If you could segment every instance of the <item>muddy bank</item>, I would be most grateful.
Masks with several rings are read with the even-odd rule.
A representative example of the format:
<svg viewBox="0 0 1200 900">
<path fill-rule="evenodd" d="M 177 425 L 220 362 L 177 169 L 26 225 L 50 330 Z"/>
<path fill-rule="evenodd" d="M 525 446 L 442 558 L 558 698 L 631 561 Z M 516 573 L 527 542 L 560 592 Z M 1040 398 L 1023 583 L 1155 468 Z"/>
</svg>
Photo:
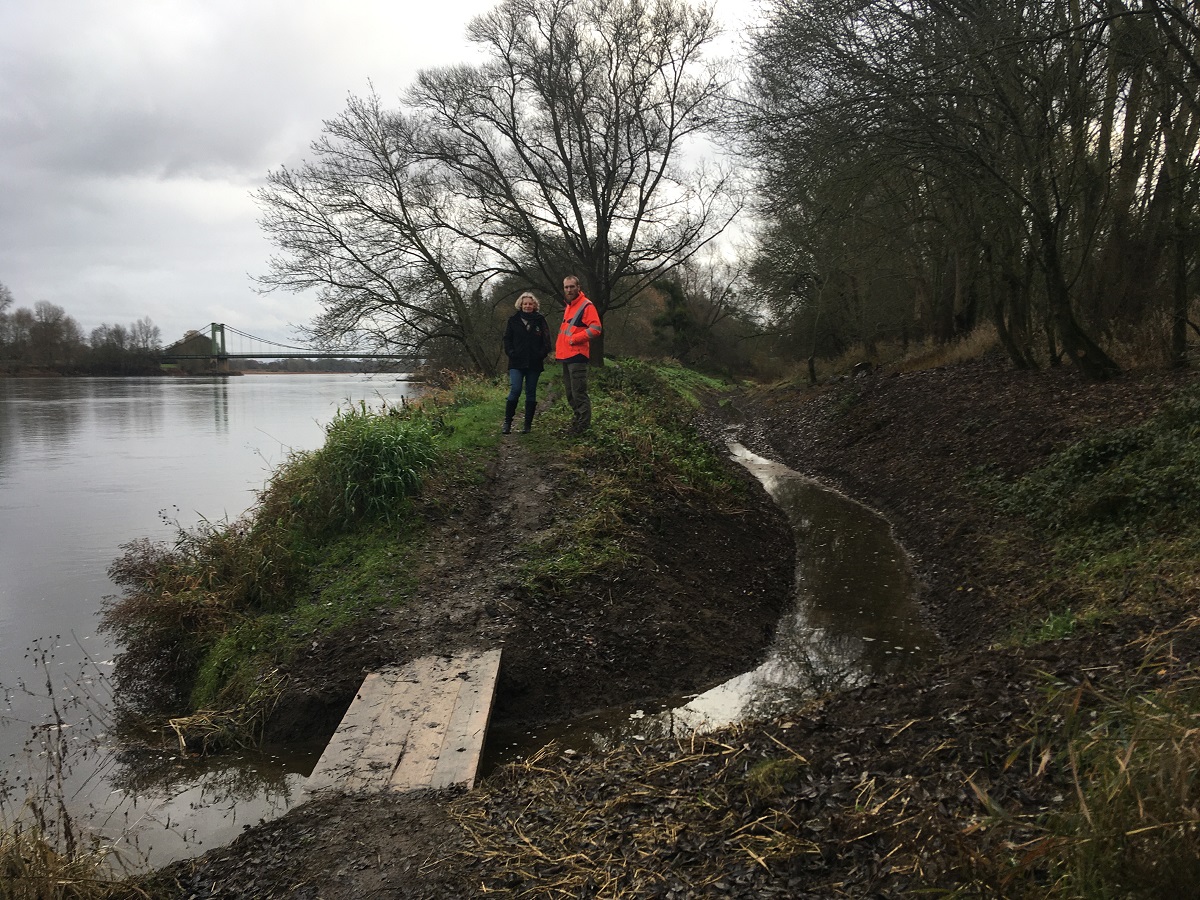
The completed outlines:
<svg viewBox="0 0 1200 900">
<path fill-rule="evenodd" d="M 830 483 L 887 514 L 914 561 L 924 613 L 948 649 L 930 669 L 824 697 L 781 719 L 690 741 L 631 746 L 601 757 L 555 753 L 495 775 L 471 793 L 324 801 L 295 808 L 280 820 L 248 831 L 237 843 L 175 868 L 155 887 L 162 896 L 187 897 L 510 897 L 903 897 L 919 889 L 966 889 L 978 896 L 1006 896 L 1000 862 L 1037 835 L 1033 817 L 1061 808 L 1070 786 L 1043 759 L 1029 726 L 1049 685 L 1103 684 L 1144 664 L 1155 632 L 1175 648 L 1196 646 L 1194 631 L 1177 616 L 1126 617 L 1097 631 L 1029 649 L 990 649 L 1016 616 L 1035 616 L 1047 584 L 1044 550 L 1016 541 L 1003 556 L 988 550 L 1000 524 L 969 489 L 972 472 L 1020 473 L 1090 429 L 1126 425 L 1150 414 L 1185 377 L 1128 377 L 1105 383 L 1086 383 L 1070 370 L 1020 374 L 995 361 L 936 371 L 845 382 L 817 392 L 789 389 L 741 393 L 734 404 L 739 439 L 751 449 Z M 779 601 L 772 591 L 790 582 L 791 562 L 762 552 L 788 532 L 761 492 L 748 491 L 741 508 L 716 513 L 664 494 L 644 522 L 646 564 L 615 583 L 598 577 L 593 602 L 559 597 L 551 607 L 513 611 L 523 601 L 504 575 L 512 524 L 535 531 L 545 521 L 539 504 L 498 519 L 512 478 L 541 477 L 553 496 L 571 473 L 500 456 L 485 494 L 446 513 L 444 563 L 431 562 L 430 593 L 466 598 L 448 611 L 429 602 L 425 625 L 396 623 L 396 637 L 378 637 L 378 658 L 435 646 L 460 631 L 478 640 L 503 638 L 513 651 L 502 716 L 542 719 L 700 682 L 726 668 L 730 675 L 762 646 Z M 702 431 L 721 441 L 730 417 L 714 408 Z M 699 595 L 704 613 L 672 621 Z"/>
<path fill-rule="evenodd" d="M 831 484 L 883 513 L 892 523 L 922 578 L 921 601 L 932 624 L 950 646 L 965 649 L 984 647 L 1018 615 L 1025 616 L 1038 607 L 1048 561 L 1040 547 L 1013 543 L 1007 559 L 989 558 L 985 548 L 995 528 L 992 511 L 981 506 L 970 480 L 979 473 L 1016 477 L 1044 463 L 1051 454 L 1088 433 L 1136 424 L 1151 415 L 1173 391 L 1196 380 L 1194 375 L 1156 373 L 1091 383 L 1070 367 L 1039 371 L 1016 371 L 1003 359 L 994 358 L 943 369 L 909 374 L 881 374 L 845 380 L 816 391 L 775 390 L 748 392 L 736 400 L 743 442 L 756 451 Z"/>
<path fill-rule="evenodd" d="M 451 489 L 438 485 L 420 504 L 431 529 L 416 578 L 419 588 L 414 603 L 381 614 L 368 628 L 340 633 L 314 646 L 305 660 L 286 673 L 289 686 L 271 725 L 276 741 L 322 729 L 331 733 L 365 673 L 395 662 L 466 647 L 501 647 L 503 656 L 492 722 L 497 727 L 531 726 L 576 717 L 611 706 L 703 690 L 753 666 L 770 640 L 779 617 L 790 602 L 794 553 L 787 522 L 753 477 L 734 464 L 728 468 L 738 487 L 719 499 L 666 484 L 631 503 L 623 516 L 634 558 L 588 577 L 580 590 L 565 595 L 530 591 L 516 575 L 530 541 L 540 540 L 574 516 L 588 514 L 587 473 L 514 435 L 500 445 L 483 484 Z M 477 885 L 477 876 L 459 873 L 457 864 L 429 864 L 464 845 L 465 836 L 445 812 L 453 792 L 425 797 L 334 799 L 301 805 L 279 820 L 251 830 L 234 845 L 173 867 L 154 888 L 164 896 L 286 896 L 359 897 L 385 890 L 384 896 L 467 896 Z"/>
</svg>

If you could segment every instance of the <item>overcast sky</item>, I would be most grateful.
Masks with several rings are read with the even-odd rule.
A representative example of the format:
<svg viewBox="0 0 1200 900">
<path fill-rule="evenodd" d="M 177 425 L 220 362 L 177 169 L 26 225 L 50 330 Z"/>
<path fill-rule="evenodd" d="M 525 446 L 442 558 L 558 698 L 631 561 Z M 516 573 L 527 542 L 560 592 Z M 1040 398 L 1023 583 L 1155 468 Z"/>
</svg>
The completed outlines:
<svg viewBox="0 0 1200 900">
<path fill-rule="evenodd" d="M 260 232 L 251 192 L 271 169 L 302 159 L 324 120 L 341 113 L 348 94 L 365 94 L 372 83 L 384 102 L 392 103 L 423 67 L 471 61 L 464 35 L 467 21 L 495 4 L 490 0 L 48 0 L 0 0 L 0 279 L 24 308 L 45 300 L 64 308 L 88 332 L 101 323 L 126 325 L 148 315 L 168 343 L 215 320 L 267 338 L 286 339 L 317 312 L 315 302 L 290 293 L 257 294 L 251 276 L 264 274 L 270 247 Z M 717 12 L 733 35 L 755 0 L 717 0 Z"/>
</svg>

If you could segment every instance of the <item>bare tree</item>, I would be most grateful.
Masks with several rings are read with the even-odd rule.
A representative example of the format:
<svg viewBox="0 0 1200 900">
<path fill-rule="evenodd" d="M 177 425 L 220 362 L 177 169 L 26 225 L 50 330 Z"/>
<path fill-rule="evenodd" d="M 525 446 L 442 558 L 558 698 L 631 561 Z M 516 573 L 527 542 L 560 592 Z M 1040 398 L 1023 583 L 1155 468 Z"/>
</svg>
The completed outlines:
<svg viewBox="0 0 1200 900">
<path fill-rule="evenodd" d="M 90 331 L 89 344 L 93 350 L 107 350 L 121 352 L 128 351 L 131 347 L 129 330 L 123 325 L 110 325 L 104 323 Z"/>
<path fill-rule="evenodd" d="M 727 80 L 704 56 L 717 32 L 710 10 L 677 0 L 509 0 L 471 23 L 468 36 L 480 49 L 483 62 L 421 73 L 402 111 L 384 111 L 376 97 L 354 99 L 314 146 L 315 160 L 297 169 L 274 172 L 259 197 L 265 230 L 281 250 L 262 282 L 267 288 L 318 289 L 326 311 L 316 329 L 328 338 L 358 328 L 417 349 L 448 339 L 462 346 L 471 365 L 486 372 L 495 362 L 494 318 L 487 303 L 490 284 L 519 281 L 557 296 L 563 275 L 577 273 L 602 317 L 718 236 L 735 212 L 728 175 L 683 165 L 684 155 L 712 125 Z"/>
<path fill-rule="evenodd" d="M 131 347 L 135 350 L 144 353 L 150 353 L 160 350 L 162 346 L 161 329 L 152 322 L 148 316 L 137 320 L 131 325 L 129 330 Z"/>
<path fill-rule="evenodd" d="M 382 347 L 426 356 L 448 341 L 462 347 L 475 370 L 490 372 L 496 356 L 480 326 L 479 289 L 489 269 L 474 241 L 456 234 L 448 223 L 456 218 L 460 204 L 439 167 L 426 160 L 420 150 L 429 140 L 427 127 L 414 116 L 384 111 L 376 95 L 364 99 L 352 97 L 341 116 L 325 123 L 324 134 L 312 147 L 315 158 L 294 170 L 285 168 L 269 174 L 267 186 L 256 194 L 263 213 L 261 224 L 282 253 L 271 259 L 271 273 L 259 280 L 266 288 L 317 289 L 325 311 L 312 328 L 316 338 L 333 344 L 355 334 L 371 336 Z"/>
<path fill-rule="evenodd" d="M 37 365 L 50 366 L 73 363 L 84 346 L 83 334 L 76 320 L 67 314 L 63 308 L 46 301 L 40 301 L 35 304 L 28 332 L 29 361 Z"/>
</svg>

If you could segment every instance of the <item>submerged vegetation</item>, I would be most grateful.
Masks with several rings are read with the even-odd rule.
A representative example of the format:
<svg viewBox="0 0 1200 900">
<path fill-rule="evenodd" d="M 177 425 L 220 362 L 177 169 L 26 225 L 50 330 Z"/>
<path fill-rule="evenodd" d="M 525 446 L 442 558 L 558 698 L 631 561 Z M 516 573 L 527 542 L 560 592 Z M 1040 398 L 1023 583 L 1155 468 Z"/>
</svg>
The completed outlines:
<svg viewBox="0 0 1200 900">
<path fill-rule="evenodd" d="M 0 898 L 7 900 L 129 900 L 146 896 L 123 877 L 134 861 L 124 835 L 101 834 L 93 822 L 84 823 L 71 811 L 71 795 L 77 782 L 74 766 L 94 748 L 98 733 L 109 726 L 86 688 L 63 693 L 56 686 L 55 649 L 38 641 L 26 651 L 38 672 L 46 677 L 42 687 L 45 718 L 41 725 L 32 729 L 22 753 L 22 765 L 6 764 L 0 771 Z M 88 664 L 76 674 L 77 685 L 103 690 L 103 676 Z M 27 694 L 35 693 L 27 686 L 21 686 Z"/>
</svg>

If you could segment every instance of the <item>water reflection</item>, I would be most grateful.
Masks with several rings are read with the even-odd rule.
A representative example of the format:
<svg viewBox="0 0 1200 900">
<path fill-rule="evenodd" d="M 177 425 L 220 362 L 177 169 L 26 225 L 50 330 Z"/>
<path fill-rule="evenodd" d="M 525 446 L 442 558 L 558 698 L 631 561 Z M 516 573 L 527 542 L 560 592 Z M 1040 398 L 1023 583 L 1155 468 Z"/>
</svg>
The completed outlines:
<svg viewBox="0 0 1200 900">
<path fill-rule="evenodd" d="M 127 806 L 139 808 L 141 818 L 153 821 L 155 827 L 122 828 L 118 834 L 132 841 L 149 865 L 157 865 L 231 842 L 246 827 L 276 818 L 305 798 L 302 787 L 319 754 L 319 749 L 253 752 L 225 755 L 212 759 L 190 757 L 174 752 L 142 748 L 138 750 L 122 750 L 114 756 L 115 767 L 108 781 L 112 788 L 125 794 Z"/>
<path fill-rule="evenodd" d="M 606 750 L 619 743 L 714 729 L 737 722 L 783 715 L 805 700 L 832 690 L 852 687 L 920 665 L 933 657 L 937 639 L 921 620 L 914 598 L 914 580 L 904 552 L 893 538 L 888 522 L 875 512 L 806 477 L 732 443 L 731 456 L 755 475 L 787 516 L 796 541 L 795 606 L 781 622 L 763 664 L 693 697 L 668 698 L 655 707 L 633 706 L 612 709 L 584 719 L 529 731 L 491 729 L 484 766 L 500 764 L 553 740 L 570 749 Z"/>
<path fill-rule="evenodd" d="M 245 823 L 273 817 L 302 798 L 294 788 L 314 765 L 319 749 L 306 758 L 248 757 L 213 770 L 168 753 L 146 772 L 124 772 L 112 750 L 109 725 L 85 726 L 94 710 L 104 719 L 111 705 L 104 682 L 116 651 L 96 629 L 100 598 L 117 592 L 106 571 L 124 542 L 140 538 L 173 539 L 176 519 L 183 527 L 235 518 L 248 507 L 274 467 L 295 451 L 322 446 L 325 424 L 345 406 L 400 401 L 410 393 L 408 382 L 343 375 L 249 375 L 235 378 L 0 378 L 0 803 L 46 782 L 44 741 L 59 733 L 67 738 L 73 761 L 63 788 L 63 808 L 113 833 L 139 835 L 141 847 L 159 863 L 232 840 Z M 56 710 L 50 689 L 68 705 Z"/>
<path fill-rule="evenodd" d="M 17 386 L 16 379 L 0 377 L 0 444 L 15 449 L 18 443 L 52 448 L 68 440 L 79 427 L 85 416 L 85 408 L 58 386 L 61 379 L 29 379 L 30 384 Z"/>
<path fill-rule="evenodd" d="M 214 433 L 227 436 L 230 428 L 229 417 L 229 404 L 228 379 L 221 378 L 212 393 L 213 403 L 213 411 Z"/>
</svg>

